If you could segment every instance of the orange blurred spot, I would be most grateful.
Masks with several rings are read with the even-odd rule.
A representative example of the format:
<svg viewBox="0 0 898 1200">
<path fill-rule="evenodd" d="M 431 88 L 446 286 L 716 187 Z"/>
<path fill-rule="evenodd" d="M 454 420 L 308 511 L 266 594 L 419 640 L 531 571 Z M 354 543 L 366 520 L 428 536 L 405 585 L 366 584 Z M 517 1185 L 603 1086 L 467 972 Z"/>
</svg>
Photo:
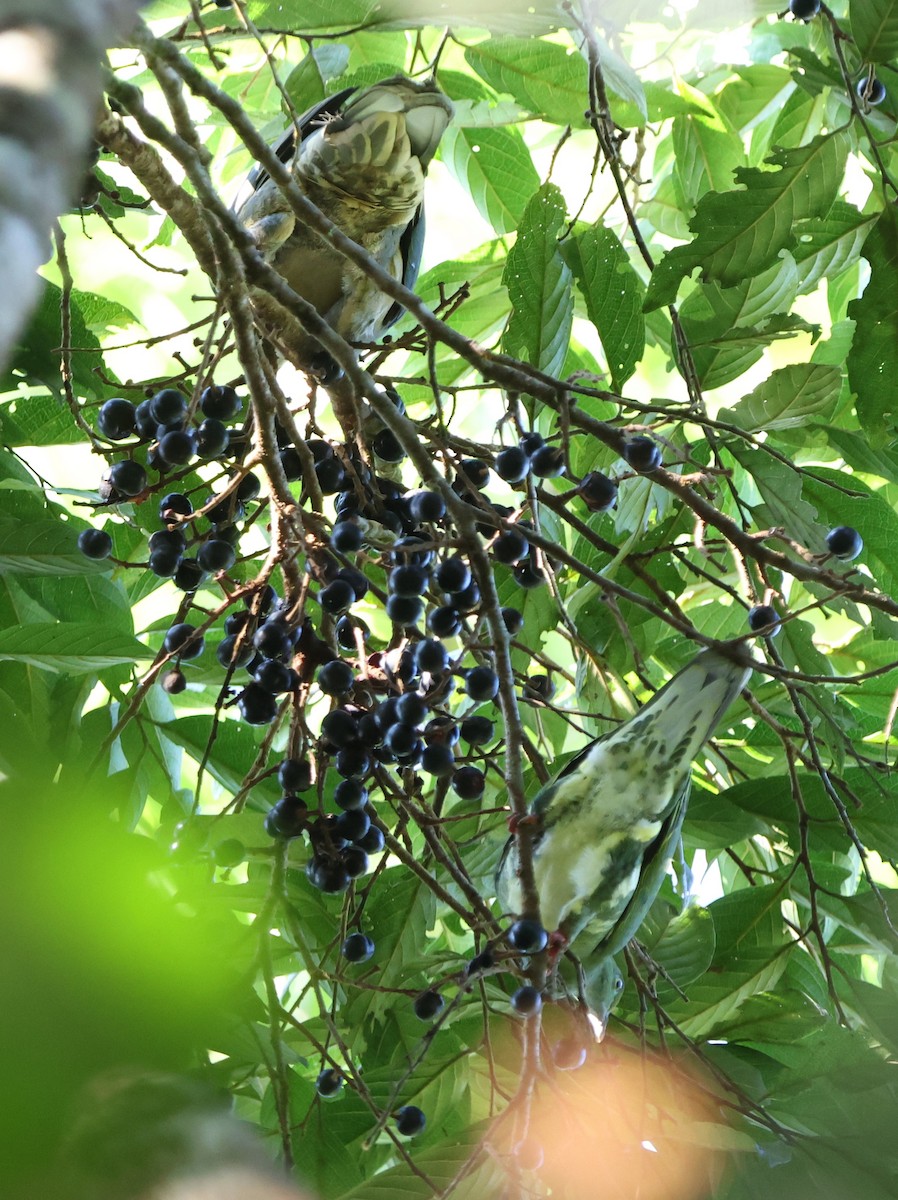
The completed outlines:
<svg viewBox="0 0 898 1200">
<path fill-rule="evenodd" d="M 551 1194 L 567 1200 L 696 1200 L 708 1194 L 715 1167 L 708 1145 L 708 1124 L 721 1126 L 721 1117 L 711 1097 L 701 1090 L 694 1074 L 681 1063 L 642 1054 L 634 1048 L 606 1045 L 579 1070 L 557 1072 L 541 1080 L 534 1093 L 525 1140 L 532 1161 L 534 1144 L 542 1149 L 542 1162 L 534 1172 Z M 523 1111 L 502 1121 L 492 1148 L 508 1155 L 525 1133 Z M 513 1156 L 507 1159 L 510 1174 L 526 1168 L 524 1163 L 515 1164 Z"/>
</svg>

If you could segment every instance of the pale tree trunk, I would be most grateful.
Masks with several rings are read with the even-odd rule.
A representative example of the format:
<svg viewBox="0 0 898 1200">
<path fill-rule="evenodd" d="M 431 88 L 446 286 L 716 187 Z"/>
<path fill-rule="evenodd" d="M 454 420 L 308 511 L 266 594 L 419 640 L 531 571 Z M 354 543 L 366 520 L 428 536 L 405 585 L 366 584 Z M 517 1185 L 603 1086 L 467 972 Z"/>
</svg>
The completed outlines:
<svg viewBox="0 0 898 1200">
<path fill-rule="evenodd" d="M 41 284 L 36 270 L 50 255 L 49 235 L 54 220 L 72 203 L 84 173 L 100 90 L 101 72 L 105 51 L 129 34 L 144 0 L 0 0 L 0 296 L 0 369 L 7 363 L 16 341 L 38 297 Z"/>
</svg>

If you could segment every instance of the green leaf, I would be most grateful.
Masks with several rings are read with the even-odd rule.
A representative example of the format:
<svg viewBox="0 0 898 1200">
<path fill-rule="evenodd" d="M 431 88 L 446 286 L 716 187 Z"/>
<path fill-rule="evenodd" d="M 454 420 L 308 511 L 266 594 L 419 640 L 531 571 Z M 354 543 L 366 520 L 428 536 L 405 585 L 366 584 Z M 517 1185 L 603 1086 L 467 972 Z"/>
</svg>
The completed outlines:
<svg viewBox="0 0 898 1200">
<path fill-rule="evenodd" d="M 516 243 L 509 253 L 503 277 L 512 305 L 512 312 L 503 340 L 505 349 L 552 375 L 561 371 L 567 354 L 573 318 L 572 275 L 559 250 L 558 236 L 567 218 L 562 194 L 554 185 L 548 184 L 541 188 L 528 205 L 520 226 Z"/>
<path fill-rule="evenodd" d="M 0 660 L 19 662 L 53 671 L 65 671 L 71 673 L 88 673 L 119 664 L 131 665 L 138 659 L 146 659 L 147 649 L 136 639 L 121 632 L 99 628 L 95 625 L 75 622 L 50 624 L 37 622 L 17 628 L 0 630 Z"/>
<path fill-rule="evenodd" d="M 798 292 L 799 279 L 795 261 L 789 252 L 783 252 L 782 259 L 770 269 L 731 288 L 710 282 L 699 285 L 682 303 L 680 315 L 702 387 L 711 390 L 737 378 L 761 357 L 765 346 L 801 331 L 812 331 L 806 322 L 788 312 Z"/>
<path fill-rule="evenodd" d="M 553 123 L 580 128 L 587 128 L 584 99 L 588 96 L 587 66 L 581 55 L 573 48 L 542 40 L 506 37 L 489 39 L 467 48 L 465 58 L 478 75 L 496 91 L 510 94 L 522 108 Z"/>
<path fill-rule="evenodd" d="M 480 127 L 475 129 L 449 127 L 441 140 L 441 156 L 453 174 L 470 193 L 479 211 L 500 235 L 517 229 L 528 201 L 539 186 L 539 179 L 526 145 L 517 129 Z"/>
<path fill-rule="evenodd" d="M 83 575 L 110 571 L 112 564 L 90 560 L 78 548 L 76 542 L 77 533 L 71 524 L 65 524 L 48 516 L 42 521 L 24 521 L 0 518 L 0 573 L 59 576 L 72 574 Z"/>
<path fill-rule="evenodd" d="M 797 243 L 792 252 L 799 271 L 801 292 L 811 291 L 823 277 L 833 278 L 858 261 L 864 241 L 876 223 L 877 215 L 864 215 L 853 206 L 838 199 L 825 217 L 809 219 L 796 226 Z"/>
<path fill-rule="evenodd" d="M 815 507 L 803 498 L 803 476 L 799 471 L 773 458 L 762 448 L 753 450 L 735 439 L 728 439 L 727 449 L 748 472 L 760 493 L 761 504 L 751 504 L 760 528 L 782 527 L 789 535 L 808 547 L 818 547 L 825 536 L 825 529 L 818 523 Z"/>
<path fill-rule="evenodd" d="M 891 62 L 898 54 L 898 0 L 850 0 L 849 15 L 851 31 L 863 62 L 880 63 Z"/>
<path fill-rule="evenodd" d="M 861 480 L 830 468 L 815 467 L 813 474 L 805 479 L 803 493 L 816 507 L 820 517 L 826 520 L 827 526 L 848 525 L 858 529 L 864 540 L 862 558 L 884 589 L 893 596 L 898 595 L 898 565 L 894 548 L 898 545 L 898 517 L 895 507 Z M 828 487 L 827 482 L 842 488 L 847 487 L 860 495 L 850 496 L 835 487 Z M 825 550 L 825 545 L 809 543 L 811 550 Z"/>
<path fill-rule="evenodd" d="M 788 428 L 805 423 L 811 416 L 826 420 L 833 415 L 839 398 L 842 373 L 835 367 L 803 363 L 798 363 L 774 371 L 767 379 L 730 409 L 723 409 L 727 419 L 748 432 Z"/>
<path fill-rule="evenodd" d="M 600 336 L 610 370 L 613 390 L 620 391 L 641 358 L 645 347 L 645 324 L 641 309 L 645 289 L 617 236 L 610 230 L 598 224 L 584 229 L 561 244 L 561 253 L 570 268 L 585 299 L 589 317 Z"/>
<path fill-rule="evenodd" d="M 650 283 L 646 305 L 648 309 L 675 302 L 681 281 L 699 266 L 703 276 L 729 287 L 770 267 L 783 249 L 790 249 L 796 244 L 795 223 L 805 218 L 826 216 L 832 206 L 844 169 L 848 141 L 840 134 L 827 134 L 816 139 L 806 147 L 775 151 L 766 161 L 779 170 L 737 169 L 736 177 L 743 190 L 706 194 L 699 202 L 689 226 L 696 236 L 690 244 L 670 250 L 656 267 Z"/>
<path fill-rule="evenodd" d="M 864 255 L 870 264 L 871 274 L 863 296 L 848 305 L 848 315 L 856 322 L 855 337 L 847 361 L 848 377 L 851 388 L 857 395 L 856 408 L 858 419 L 874 446 L 881 446 L 898 428 L 898 400 L 896 396 L 895 381 L 898 368 L 898 291 L 895 287 L 895 276 L 898 269 L 898 217 L 890 205 L 883 212 L 864 244 Z"/>
<path fill-rule="evenodd" d="M 681 191 L 685 206 L 692 209 L 706 192 L 726 192 L 733 187 L 735 171 L 746 164 L 744 148 L 739 138 L 719 121 L 702 113 L 679 117 L 673 122 L 672 133 L 675 178 Z"/>
</svg>

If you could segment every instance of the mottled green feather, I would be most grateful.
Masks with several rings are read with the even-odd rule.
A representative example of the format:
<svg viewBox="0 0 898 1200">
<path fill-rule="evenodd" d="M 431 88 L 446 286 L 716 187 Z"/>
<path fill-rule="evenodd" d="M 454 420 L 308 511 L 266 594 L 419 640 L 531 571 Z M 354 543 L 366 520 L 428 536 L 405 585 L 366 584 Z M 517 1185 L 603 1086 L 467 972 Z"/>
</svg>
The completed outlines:
<svg viewBox="0 0 898 1200">
<path fill-rule="evenodd" d="M 750 667 L 714 651 L 704 650 L 661 689 L 634 717 L 590 745 L 535 797 L 531 811 L 539 821 L 533 844 L 534 870 L 544 926 L 562 932 L 589 968 L 596 969 L 596 992 L 614 986 L 614 971 L 598 971 L 598 963 L 618 953 L 639 929 L 662 884 L 681 831 L 690 787 L 692 762 L 750 676 Z M 520 912 L 521 900 L 516 850 L 512 841 L 497 874 L 497 894 L 506 912 Z"/>
</svg>

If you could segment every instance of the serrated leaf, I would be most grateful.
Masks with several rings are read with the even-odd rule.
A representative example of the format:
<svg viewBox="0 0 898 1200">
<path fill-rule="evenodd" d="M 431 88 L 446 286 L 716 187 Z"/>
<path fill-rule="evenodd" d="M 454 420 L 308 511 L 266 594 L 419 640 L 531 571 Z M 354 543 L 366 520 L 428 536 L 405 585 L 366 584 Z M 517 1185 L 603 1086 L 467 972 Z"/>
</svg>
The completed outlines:
<svg viewBox="0 0 898 1200">
<path fill-rule="evenodd" d="M 810 219 L 796 226 L 797 243 L 793 251 L 800 277 L 800 288 L 803 293 L 812 290 L 823 277 L 832 278 L 844 271 L 859 259 L 862 247 L 871 229 L 875 227 L 877 216 L 862 214 L 853 206 L 838 199 L 825 217 Z"/>
<path fill-rule="evenodd" d="M 797 363 L 774 371 L 767 379 L 730 409 L 723 409 L 727 420 L 750 432 L 789 428 L 803 423 L 813 416 L 826 421 L 832 415 L 839 400 L 842 374 L 836 367 L 805 363 Z"/>
<path fill-rule="evenodd" d="M 562 243 L 561 250 L 565 261 L 571 269 L 585 300 L 589 318 L 599 334 L 608 363 L 613 390 L 620 391 L 640 360 L 645 349 L 645 324 L 641 309 L 645 291 L 643 284 L 630 262 L 627 254 L 614 232 L 600 225 L 595 225 L 579 232 Z"/>
<path fill-rule="evenodd" d="M 512 304 L 512 312 L 503 340 L 504 349 L 550 374 L 560 373 L 567 355 L 573 318 L 572 275 L 559 250 L 558 235 L 566 220 L 565 205 L 559 189 L 550 184 L 540 188 L 527 207 L 519 228 L 517 240 L 509 253 L 503 276 Z"/>
<path fill-rule="evenodd" d="M 509 94 L 527 111 L 557 124 L 586 128 L 584 96 L 588 94 L 586 62 L 575 49 L 543 40 L 507 37 L 489 39 L 467 48 L 465 58 L 472 67 L 495 91 Z"/>
<path fill-rule="evenodd" d="M 841 184 L 848 144 L 842 134 L 826 134 L 804 147 L 774 152 L 766 161 L 779 169 L 740 168 L 735 172 L 740 189 L 724 193 L 709 193 L 700 200 L 689 226 L 696 236 L 690 244 L 670 250 L 656 267 L 649 286 L 646 308 L 674 303 L 681 281 L 699 266 L 703 276 L 729 287 L 772 266 L 781 250 L 795 246 L 795 222 L 808 218 L 826 216 Z"/>
<path fill-rule="evenodd" d="M 817 520 L 816 509 L 802 497 L 802 475 L 796 470 L 773 458 L 762 449 L 752 450 L 743 443 L 732 440 L 727 443 L 728 449 L 752 477 L 761 497 L 761 505 L 752 504 L 760 528 L 783 527 L 790 536 L 807 546 L 819 546 L 826 532 Z"/>
<path fill-rule="evenodd" d="M 147 657 L 147 649 L 136 639 L 121 632 L 102 629 L 93 624 L 61 623 L 34 623 L 16 628 L 0 630 L 0 661 L 18 662 L 52 671 L 63 671 L 74 674 L 94 672 L 110 666 L 133 663 Z"/>
</svg>

